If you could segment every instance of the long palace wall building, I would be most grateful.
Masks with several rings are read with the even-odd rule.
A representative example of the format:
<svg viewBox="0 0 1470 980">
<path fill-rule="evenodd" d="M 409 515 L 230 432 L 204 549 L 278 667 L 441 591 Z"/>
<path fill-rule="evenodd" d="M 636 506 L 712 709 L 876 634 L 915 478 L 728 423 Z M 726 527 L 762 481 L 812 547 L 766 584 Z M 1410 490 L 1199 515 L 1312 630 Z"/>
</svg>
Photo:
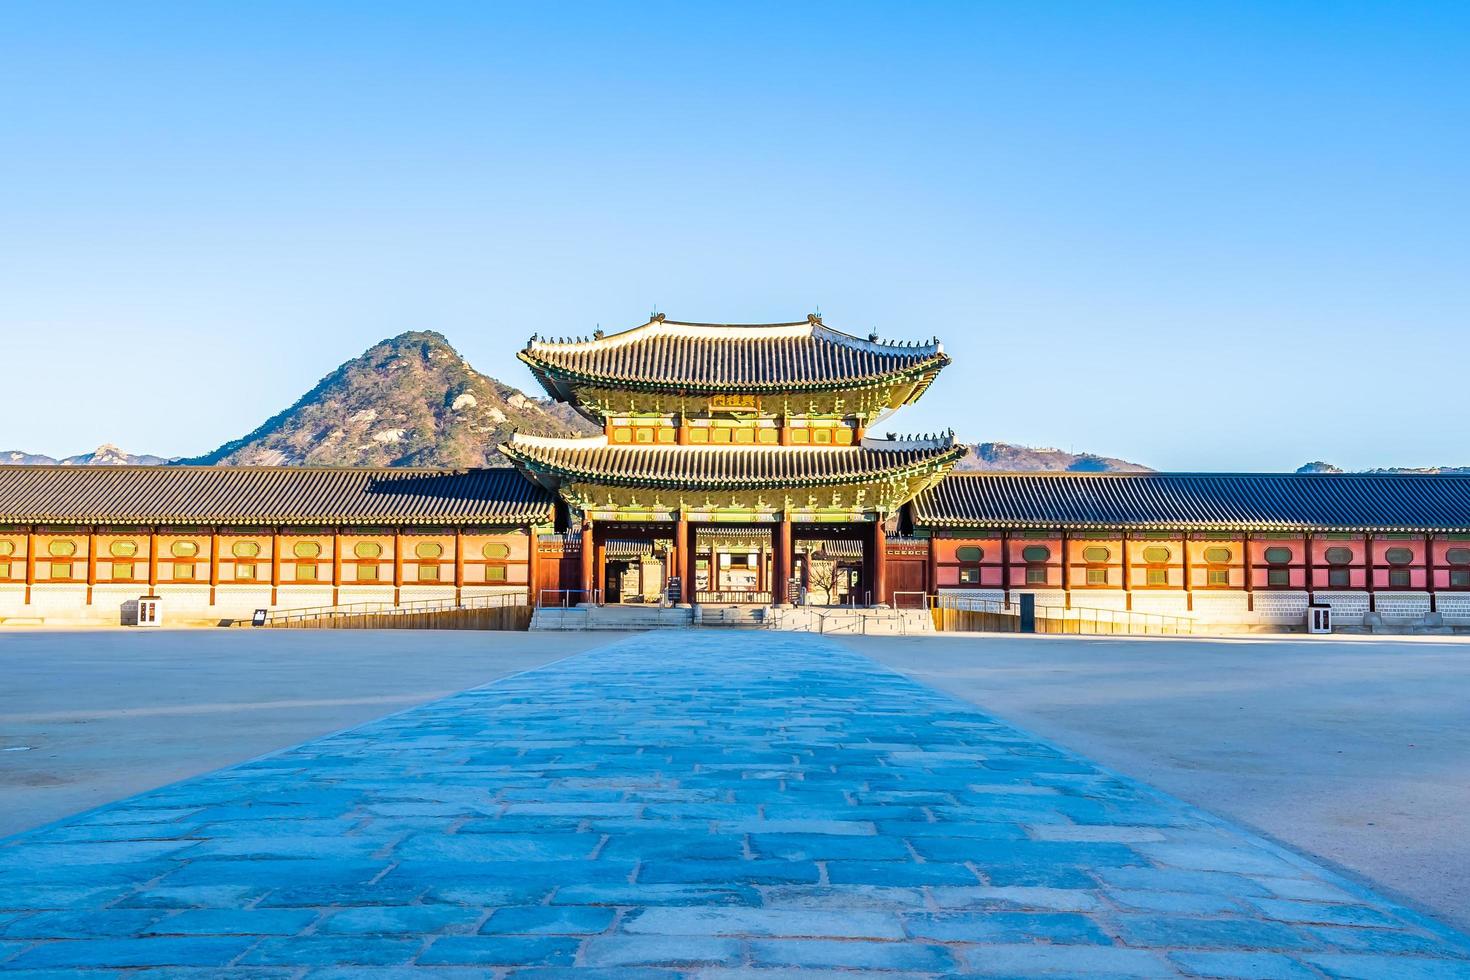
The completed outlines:
<svg viewBox="0 0 1470 980">
<path fill-rule="evenodd" d="M 0 466 L 0 623 L 117 624 L 141 594 L 162 596 L 171 623 L 216 623 L 248 618 L 254 610 L 508 594 L 535 604 L 623 603 L 919 605 L 942 593 L 1006 601 L 1031 592 L 1041 605 L 1183 614 L 1211 627 L 1301 627 L 1310 603 L 1331 604 L 1338 624 L 1425 620 L 1470 625 L 1470 478 L 1450 475 L 951 473 L 966 449 L 952 435 L 874 435 L 873 426 L 920 397 L 950 361 L 939 342 L 893 343 L 836 332 L 815 316 L 782 325 L 716 325 L 673 322 L 661 316 L 625 332 L 566 343 L 533 338 L 520 355 L 546 391 L 602 426 L 601 435 L 573 440 L 515 436 L 501 448 L 516 468 L 470 470 L 175 467 Z"/>
</svg>

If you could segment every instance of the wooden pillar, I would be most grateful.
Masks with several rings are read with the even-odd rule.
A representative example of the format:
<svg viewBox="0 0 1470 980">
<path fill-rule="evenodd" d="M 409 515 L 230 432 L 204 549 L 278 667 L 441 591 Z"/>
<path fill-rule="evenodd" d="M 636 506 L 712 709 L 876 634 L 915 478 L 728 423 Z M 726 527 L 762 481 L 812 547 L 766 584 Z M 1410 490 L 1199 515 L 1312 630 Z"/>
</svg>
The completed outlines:
<svg viewBox="0 0 1470 980">
<path fill-rule="evenodd" d="M 766 592 L 766 542 L 757 542 L 756 547 L 756 592 Z"/>
<path fill-rule="evenodd" d="M 792 527 L 788 511 L 784 511 L 776 529 L 774 573 L 775 579 L 772 598 L 775 604 L 784 604 L 792 602 L 794 598 L 789 593 L 789 582 L 792 577 L 793 554 L 792 541 Z"/>
<path fill-rule="evenodd" d="M 780 431 L 779 442 L 781 446 L 788 446 L 792 444 L 791 439 L 791 432 L 789 415 L 782 414 L 779 418 Z"/>
<path fill-rule="evenodd" d="M 930 596 L 938 596 L 937 567 L 938 552 L 936 540 L 937 531 L 931 530 L 927 543 L 926 578 L 926 593 Z"/>
<path fill-rule="evenodd" d="M 580 562 L 581 568 L 579 601 L 589 603 L 593 600 L 592 591 L 595 586 L 593 564 L 595 555 L 594 530 L 592 521 L 584 517 L 582 524 Z"/>
<path fill-rule="evenodd" d="M 393 542 L 393 570 L 394 606 L 400 605 L 403 574 L 403 563 L 402 559 L 403 537 L 401 527 L 395 527 Z"/>
<path fill-rule="evenodd" d="M 1244 575 L 1243 583 L 1247 596 L 1247 612 L 1253 611 L 1254 605 L 1253 578 L 1253 566 L 1250 548 L 1250 537 L 1248 533 L 1243 535 L 1241 544 L 1244 563 L 1243 569 Z"/>
<path fill-rule="evenodd" d="M 36 537 L 33 526 L 27 530 L 26 542 L 24 603 L 28 605 L 32 602 L 32 589 L 35 578 L 36 556 Z"/>
<path fill-rule="evenodd" d="M 209 603 L 212 607 L 216 602 L 216 592 L 219 582 L 219 553 L 221 538 L 217 527 L 211 529 L 209 565 Z"/>
<path fill-rule="evenodd" d="M 1303 537 L 1304 551 L 1305 583 L 1309 605 L 1314 601 L 1314 571 L 1312 551 L 1312 535 L 1304 532 Z M 1371 557 L 1365 554 L 1365 561 L 1370 565 L 1369 577 L 1371 581 Z"/>
<path fill-rule="evenodd" d="M 1125 595 L 1125 610 L 1132 610 L 1132 600 L 1129 549 L 1129 538 L 1126 531 L 1121 533 L 1121 582 Z"/>
<path fill-rule="evenodd" d="M 341 527 L 337 526 L 333 531 L 332 550 L 332 604 L 337 605 L 340 601 L 341 573 L 342 569 L 342 542 Z"/>
<path fill-rule="evenodd" d="M 676 555 L 675 572 L 680 578 L 680 593 L 677 601 L 684 604 L 690 603 L 692 591 L 692 577 L 694 564 L 690 540 L 690 528 L 681 508 L 680 515 L 675 524 L 675 549 Z"/>
<path fill-rule="evenodd" d="M 1064 608 L 1071 608 L 1070 581 L 1070 541 L 1068 531 L 1064 529 L 1060 531 L 1061 569 L 1061 586 L 1064 593 Z"/>
<path fill-rule="evenodd" d="M 96 583 L 96 572 L 97 568 L 96 557 L 97 543 L 96 526 L 89 529 L 88 538 L 86 592 L 85 605 L 91 605 L 93 601 L 93 590 Z"/>
<path fill-rule="evenodd" d="M 1366 574 L 1364 583 L 1368 593 L 1368 609 L 1370 613 L 1376 611 L 1375 577 L 1376 567 L 1373 552 L 1373 536 L 1371 533 L 1364 536 Z"/>
<path fill-rule="evenodd" d="M 278 603 L 278 591 L 280 580 L 280 551 L 281 543 L 279 527 L 275 527 L 272 532 L 271 547 L 271 584 L 270 603 L 273 608 Z"/>
<path fill-rule="evenodd" d="M 1425 588 L 1429 595 L 1429 609 L 1431 613 L 1437 611 L 1436 592 L 1434 577 L 1433 535 L 1426 533 L 1424 537 L 1425 555 L 1424 559 L 1425 575 Z"/>
<path fill-rule="evenodd" d="M 596 599 L 599 604 L 604 604 L 606 600 L 606 535 L 597 533 L 594 528 L 595 556 L 594 574 L 595 578 Z"/>
<path fill-rule="evenodd" d="M 886 553 L 886 531 L 882 514 L 877 514 L 873 526 L 873 578 L 871 603 L 877 605 L 886 601 L 887 570 Z"/>
<path fill-rule="evenodd" d="M 689 428 L 687 415 L 681 413 L 679 417 L 679 422 L 676 437 L 678 445 L 689 445 Z"/>
<path fill-rule="evenodd" d="M 528 543 L 527 570 L 529 603 L 533 609 L 540 604 L 539 581 L 539 541 L 540 533 L 537 527 L 532 526 L 528 528 Z"/>
<path fill-rule="evenodd" d="M 1009 543 L 1009 532 L 1002 530 L 1000 534 L 1001 550 L 1001 576 L 1003 595 L 1003 605 L 1008 608 L 1010 603 L 1011 573 Z"/>
<path fill-rule="evenodd" d="M 148 568 L 148 582 L 150 594 L 155 594 L 158 582 L 158 539 L 157 526 L 150 528 L 149 541 Z M 89 562 L 92 554 L 89 550 Z"/>
<path fill-rule="evenodd" d="M 456 527 L 454 543 L 455 553 L 454 580 L 456 604 L 460 604 L 462 600 L 462 591 L 464 583 L 464 559 L 463 555 L 464 539 L 462 527 Z"/>
<path fill-rule="evenodd" d="M 1193 611 L 1193 591 L 1191 578 L 1192 572 L 1190 558 L 1190 538 L 1188 532 L 1183 532 L 1182 540 L 1183 584 L 1186 595 L 1186 611 Z"/>
</svg>

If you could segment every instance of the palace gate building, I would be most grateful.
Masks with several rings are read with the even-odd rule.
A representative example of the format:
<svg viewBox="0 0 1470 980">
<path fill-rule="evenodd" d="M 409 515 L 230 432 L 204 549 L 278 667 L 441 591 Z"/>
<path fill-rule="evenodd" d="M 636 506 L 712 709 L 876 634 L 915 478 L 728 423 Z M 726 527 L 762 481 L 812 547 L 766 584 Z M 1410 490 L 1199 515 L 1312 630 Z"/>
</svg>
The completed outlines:
<svg viewBox="0 0 1470 980">
<path fill-rule="evenodd" d="M 950 361 L 937 340 L 897 344 L 829 329 L 818 316 L 779 325 L 718 325 L 674 322 L 660 315 L 630 331 L 572 341 L 532 340 L 520 354 L 543 388 L 602 427 L 597 436 L 567 440 L 516 435 L 500 448 L 516 467 L 471 470 L 184 467 L 0 466 L 0 623 L 113 623 L 142 594 L 162 595 L 171 622 L 205 624 L 245 618 L 254 610 L 505 594 L 535 604 L 627 603 L 919 605 L 948 593 L 1006 601 L 1029 592 L 1043 605 L 1185 614 L 1208 626 L 1301 626 L 1310 602 L 1330 604 L 1340 624 L 1424 618 L 1470 625 L 1470 477 L 1445 475 L 954 473 L 965 450 L 950 433 L 908 437 L 877 431 L 889 414 L 920 398 Z"/>
</svg>

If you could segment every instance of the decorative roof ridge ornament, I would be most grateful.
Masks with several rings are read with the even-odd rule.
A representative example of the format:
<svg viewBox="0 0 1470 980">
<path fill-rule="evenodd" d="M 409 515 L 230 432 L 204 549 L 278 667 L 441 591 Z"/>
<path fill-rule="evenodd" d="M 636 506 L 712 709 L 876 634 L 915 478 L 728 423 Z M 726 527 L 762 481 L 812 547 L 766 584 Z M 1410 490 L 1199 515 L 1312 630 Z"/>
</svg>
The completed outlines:
<svg viewBox="0 0 1470 980">
<path fill-rule="evenodd" d="M 953 448 L 957 446 L 954 430 L 950 429 L 945 432 L 937 433 L 899 435 L 892 432 L 885 433 L 885 438 L 881 439 L 865 436 L 861 442 L 862 448 L 880 451 L 905 451 Z"/>
<path fill-rule="evenodd" d="M 643 324 L 610 335 L 598 327 L 591 337 L 544 338 L 533 333 L 524 349 L 527 353 L 537 349 L 607 347 L 642 340 L 646 335 L 723 338 L 746 340 L 773 337 L 810 337 L 880 353 L 943 353 L 943 344 L 935 337 L 926 342 L 881 340 L 875 328 L 864 339 L 826 325 L 820 314 L 812 313 L 803 321 L 767 323 L 719 323 L 669 320 L 660 312 Z"/>
<path fill-rule="evenodd" d="M 565 448 L 570 449 L 597 448 L 609 445 L 606 434 L 601 434 L 579 437 L 559 437 L 530 435 L 517 432 L 513 432 L 510 438 L 501 444 L 501 446 L 527 446 L 547 448 Z"/>
</svg>

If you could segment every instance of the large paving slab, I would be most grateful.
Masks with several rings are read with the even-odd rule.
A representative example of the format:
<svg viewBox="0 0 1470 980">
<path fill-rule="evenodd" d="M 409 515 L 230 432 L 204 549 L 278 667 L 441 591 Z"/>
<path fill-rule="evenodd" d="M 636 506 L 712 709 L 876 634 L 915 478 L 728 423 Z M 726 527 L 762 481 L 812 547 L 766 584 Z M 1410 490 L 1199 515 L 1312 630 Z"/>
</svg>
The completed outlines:
<svg viewBox="0 0 1470 980">
<path fill-rule="evenodd" d="M 890 976 L 1470 977 L 1470 940 L 1248 833 L 1025 734 L 817 636 L 704 632 L 636 637 L 208 776 L 171 786 L 0 843 L 0 972 L 37 975 L 340 977 L 556 976 L 574 969 L 593 977 L 782 975 L 794 971 L 882 972 Z"/>
<path fill-rule="evenodd" d="M 606 642 L 608 637 L 561 636 L 552 644 L 520 632 L 250 630 L 4 629 L 0 631 L 0 836 L 16 833 L 104 803 L 278 750 Z"/>
<path fill-rule="evenodd" d="M 844 637 L 843 644 L 1101 763 L 1284 843 L 1397 895 L 1461 930 L 1470 930 L 1470 647 L 1470 637 L 1254 635 L 1223 638 L 1177 637 L 1151 638 L 940 634 L 926 637 Z"/>
</svg>

